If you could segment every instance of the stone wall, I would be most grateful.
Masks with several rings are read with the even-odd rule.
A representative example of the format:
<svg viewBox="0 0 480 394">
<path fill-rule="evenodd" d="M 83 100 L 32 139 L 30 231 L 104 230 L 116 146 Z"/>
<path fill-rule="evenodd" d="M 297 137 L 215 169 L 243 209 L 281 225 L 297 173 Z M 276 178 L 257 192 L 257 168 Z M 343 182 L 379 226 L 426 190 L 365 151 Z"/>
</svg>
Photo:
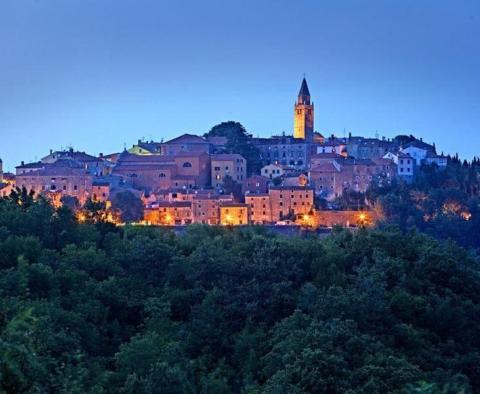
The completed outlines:
<svg viewBox="0 0 480 394">
<path fill-rule="evenodd" d="M 374 211 L 315 211 L 312 222 L 315 227 L 332 227 L 336 225 L 339 225 L 343 227 L 358 226 L 372 226 L 381 218 L 378 212 Z"/>
</svg>

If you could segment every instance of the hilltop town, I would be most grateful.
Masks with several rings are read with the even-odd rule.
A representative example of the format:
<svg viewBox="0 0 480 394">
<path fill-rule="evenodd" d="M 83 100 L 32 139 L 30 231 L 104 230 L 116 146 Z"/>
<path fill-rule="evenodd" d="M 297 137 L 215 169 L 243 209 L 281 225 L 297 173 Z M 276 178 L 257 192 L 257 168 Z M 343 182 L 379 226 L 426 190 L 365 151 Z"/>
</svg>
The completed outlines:
<svg viewBox="0 0 480 394">
<path fill-rule="evenodd" d="M 75 208 L 79 219 L 84 218 L 84 208 L 96 203 L 107 219 L 119 223 L 127 221 L 170 226 L 196 223 L 214 225 L 300 225 L 310 227 L 339 225 L 348 226 L 367 225 L 375 221 L 379 215 L 365 200 L 364 196 L 371 184 L 384 185 L 396 180 L 409 184 L 422 166 L 434 166 L 440 169 L 445 169 L 449 158 L 436 152 L 436 147 L 412 136 L 398 136 L 392 139 L 326 135 L 316 132 L 314 126 L 314 106 L 306 80 L 303 79 L 294 108 L 294 122 L 293 135 L 282 134 L 268 138 L 256 138 L 247 133 L 241 124 L 234 122 L 221 123 L 204 135 L 183 134 L 171 140 L 158 142 L 140 140 L 130 148 L 118 153 L 93 155 L 71 149 L 50 152 L 38 162 L 19 163 L 14 174 L 3 172 L 0 159 L 0 196 L 7 196 L 18 188 L 46 198 L 57 206 L 67 204 Z M 340 204 L 339 200 L 347 195 L 355 197 L 350 204 Z M 136 211 L 122 216 L 122 210 Z"/>
</svg>

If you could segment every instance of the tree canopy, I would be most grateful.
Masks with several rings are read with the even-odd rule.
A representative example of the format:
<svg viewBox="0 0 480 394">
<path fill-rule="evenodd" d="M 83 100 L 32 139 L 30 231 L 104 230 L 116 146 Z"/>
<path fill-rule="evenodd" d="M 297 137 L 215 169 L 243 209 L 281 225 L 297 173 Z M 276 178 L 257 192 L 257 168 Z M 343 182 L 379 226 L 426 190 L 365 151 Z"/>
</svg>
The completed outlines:
<svg viewBox="0 0 480 394">
<path fill-rule="evenodd" d="M 227 138 L 227 143 L 225 147 L 227 153 L 237 153 L 242 155 L 247 161 L 247 174 L 250 175 L 253 173 L 259 173 L 261 168 L 260 151 L 251 143 L 251 135 L 249 134 L 241 123 L 233 121 L 227 121 L 214 126 L 205 136 L 206 137 L 222 136 Z"/>
<path fill-rule="evenodd" d="M 0 202 L 0 392 L 119 393 L 460 393 L 479 392 L 480 382 L 480 276 L 478 255 L 451 242 L 441 242 L 413 230 L 403 232 L 397 227 L 350 232 L 336 229 L 329 238 L 277 236 L 257 227 L 237 229 L 193 225 L 180 235 L 159 227 L 117 227 L 98 221 L 77 222 L 69 208 L 54 208 L 43 200 L 31 200 L 26 192 Z"/>
</svg>

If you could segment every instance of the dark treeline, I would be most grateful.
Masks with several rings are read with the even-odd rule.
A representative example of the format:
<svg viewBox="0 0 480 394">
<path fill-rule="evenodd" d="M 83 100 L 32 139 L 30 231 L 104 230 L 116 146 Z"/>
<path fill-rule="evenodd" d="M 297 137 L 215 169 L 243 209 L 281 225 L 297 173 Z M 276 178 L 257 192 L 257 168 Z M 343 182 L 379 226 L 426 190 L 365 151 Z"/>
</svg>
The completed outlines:
<svg viewBox="0 0 480 394">
<path fill-rule="evenodd" d="M 447 168 L 443 170 L 439 169 L 435 166 L 424 166 L 419 170 L 415 179 L 410 184 L 396 180 L 388 182 L 381 178 L 376 178 L 367 192 L 366 197 L 371 204 L 377 206 L 384 213 L 386 223 L 398 225 L 404 232 L 414 228 L 438 239 L 453 240 L 466 247 L 480 249 L 480 161 L 476 158 L 470 163 L 462 162 L 456 158 L 450 158 Z"/>
<path fill-rule="evenodd" d="M 261 228 L 237 229 L 191 226 L 183 237 L 159 228 L 127 227 L 119 228 L 103 223 L 77 223 L 68 207 L 55 209 L 42 200 L 35 201 L 25 192 L 0 201 L 0 391 L 7 393 L 365 393 L 441 393 L 480 392 L 480 293 L 479 258 L 451 242 L 443 243 L 414 231 L 402 233 L 398 228 L 359 231 L 355 234 L 338 230 L 327 238 L 284 238 L 268 234 Z"/>
</svg>

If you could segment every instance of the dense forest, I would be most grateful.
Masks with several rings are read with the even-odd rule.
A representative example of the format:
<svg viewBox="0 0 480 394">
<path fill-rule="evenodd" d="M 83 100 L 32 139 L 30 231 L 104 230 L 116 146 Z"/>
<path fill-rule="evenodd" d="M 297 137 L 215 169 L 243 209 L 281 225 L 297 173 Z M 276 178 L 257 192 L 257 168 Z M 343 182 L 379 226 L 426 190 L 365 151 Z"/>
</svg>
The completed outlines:
<svg viewBox="0 0 480 394">
<path fill-rule="evenodd" d="M 391 182 L 387 182 L 381 178 L 376 178 L 365 195 L 370 204 L 379 208 L 384 215 L 386 224 L 394 224 L 404 231 L 415 229 L 439 239 L 446 240 L 453 240 L 463 246 L 471 248 L 480 249 L 480 160 L 475 158 L 472 162 L 461 162 L 457 157 L 451 157 L 446 169 L 440 169 L 435 166 L 424 166 L 420 168 L 413 182 L 409 183 L 403 182 L 396 179 Z"/>
<path fill-rule="evenodd" d="M 69 207 L 54 208 L 41 199 L 36 201 L 27 193 L 17 193 L 0 202 L 0 393 L 249 393 L 459 393 L 480 392 L 480 261 L 476 254 L 449 241 L 438 241 L 413 229 L 404 231 L 398 226 L 350 232 L 339 229 L 323 240 L 313 236 L 287 238 L 267 233 L 264 228 L 227 228 L 192 226 L 181 236 L 164 229 L 132 226 L 118 227 L 99 221 L 78 223 Z"/>
</svg>

